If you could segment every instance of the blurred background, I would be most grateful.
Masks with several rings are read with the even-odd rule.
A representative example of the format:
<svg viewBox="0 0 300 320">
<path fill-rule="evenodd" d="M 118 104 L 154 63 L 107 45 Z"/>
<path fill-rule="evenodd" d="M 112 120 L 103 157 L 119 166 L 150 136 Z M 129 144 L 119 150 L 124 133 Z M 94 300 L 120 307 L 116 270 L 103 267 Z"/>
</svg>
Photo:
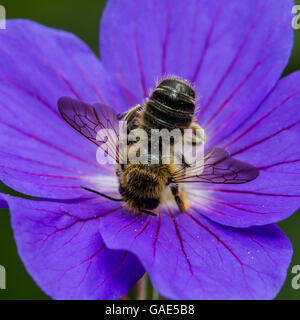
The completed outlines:
<svg viewBox="0 0 300 320">
<path fill-rule="evenodd" d="M 34 20 L 50 27 L 66 30 L 72 32 L 78 36 L 91 47 L 94 52 L 98 55 L 98 46 L 99 24 L 102 12 L 107 1 L 105 0 L 91 0 L 87 1 L 77 0 L 28 0 L 24 1 L 16 0 L 0 0 L 0 4 L 6 8 L 6 15 L 7 19 L 16 18 L 24 18 Z M 7 275 L 7 290 L 0 290 L 0 299 L 4 300 L 15 299 L 49 299 L 38 287 L 28 274 L 25 269 L 18 255 L 10 223 L 9 210 L 0 210 L 0 265 L 5 266 Z M 300 265 L 300 211 L 299 211 L 288 219 L 278 224 L 283 230 L 292 242 L 294 249 L 294 255 L 290 268 L 288 272 L 286 281 L 277 299 L 287 299 L 300 300 L 300 289 L 296 290 L 292 288 L 291 281 L 294 275 L 290 272 L 293 265 Z M 295 32 L 295 41 L 293 53 L 283 76 L 300 69 L 300 29 Z M 4 186 L 0 184 L 0 191 L 4 190 Z M 294 3 L 300 5 L 300 0 L 296 0 Z"/>
</svg>

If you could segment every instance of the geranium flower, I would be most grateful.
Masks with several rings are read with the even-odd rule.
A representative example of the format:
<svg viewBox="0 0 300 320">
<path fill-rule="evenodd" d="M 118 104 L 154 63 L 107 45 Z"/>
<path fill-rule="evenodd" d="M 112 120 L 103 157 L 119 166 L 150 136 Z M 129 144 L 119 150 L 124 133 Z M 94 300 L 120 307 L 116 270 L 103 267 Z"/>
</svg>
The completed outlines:
<svg viewBox="0 0 300 320">
<path fill-rule="evenodd" d="M 0 209 L 7 209 L 8 207 L 8 205 L 6 201 L 1 195 L 0 193 Z"/>
<path fill-rule="evenodd" d="M 146 271 L 159 293 L 168 298 L 178 299 L 270 299 L 275 297 L 284 281 L 292 254 L 291 243 L 274 223 L 287 217 L 299 208 L 299 191 L 300 157 L 298 148 L 300 124 L 299 104 L 300 100 L 299 72 L 278 80 L 288 61 L 293 43 L 293 31 L 291 27 L 292 0 L 247 0 L 241 1 L 179 0 L 135 1 L 115 0 L 109 1 L 102 17 L 100 42 L 101 62 L 75 35 L 45 27 L 31 21 L 13 20 L 7 22 L 7 29 L 0 32 L 1 81 L 0 86 L 1 115 L 0 126 L 1 147 L 0 156 L 0 178 L 8 186 L 22 193 L 40 199 L 28 200 L 5 195 L 9 204 L 15 237 L 20 255 L 28 271 L 40 287 L 50 296 L 57 299 L 115 299 L 125 294 Z M 193 83 L 198 94 L 198 121 L 207 134 L 206 148 L 218 146 L 227 149 L 235 158 L 252 164 L 260 170 L 259 178 L 243 185 L 195 184 L 190 191 L 191 205 L 186 213 L 163 209 L 159 216 L 131 215 L 118 204 L 96 196 L 79 187 L 89 182 L 96 190 L 110 192 L 118 189 L 117 180 L 111 169 L 96 162 L 96 148 L 68 125 L 58 113 L 57 102 L 60 97 L 67 96 L 89 103 L 100 102 L 113 107 L 118 113 L 144 101 L 156 80 L 167 74 L 174 74 Z"/>
</svg>

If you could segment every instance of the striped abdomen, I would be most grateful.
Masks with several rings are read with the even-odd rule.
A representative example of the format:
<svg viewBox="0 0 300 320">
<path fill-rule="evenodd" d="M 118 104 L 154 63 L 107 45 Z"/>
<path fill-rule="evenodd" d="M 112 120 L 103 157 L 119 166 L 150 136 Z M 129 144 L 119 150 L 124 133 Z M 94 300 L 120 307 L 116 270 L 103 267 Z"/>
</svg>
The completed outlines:
<svg viewBox="0 0 300 320">
<path fill-rule="evenodd" d="M 195 111 L 195 93 L 192 87 L 184 80 L 173 78 L 163 80 L 153 92 L 150 98 L 147 102 L 141 116 L 141 120 L 140 124 L 142 128 L 149 129 L 153 128 L 158 129 L 167 129 L 172 130 L 177 128 L 182 129 L 188 128 L 193 120 L 193 116 Z"/>
</svg>

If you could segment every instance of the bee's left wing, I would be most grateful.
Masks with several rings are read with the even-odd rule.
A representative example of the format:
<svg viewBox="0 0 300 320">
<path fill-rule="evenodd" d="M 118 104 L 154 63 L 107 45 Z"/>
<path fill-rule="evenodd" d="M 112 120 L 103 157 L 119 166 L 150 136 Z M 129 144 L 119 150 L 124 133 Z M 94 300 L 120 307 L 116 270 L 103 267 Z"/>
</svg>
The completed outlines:
<svg viewBox="0 0 300 320">
<path fill-rule="evenodd" d="M 97 103 L 92 105 L 67 97 L 61 97 L 58 101 L 58 106 L 60 113 L 66 122 L 86 138 L 93 143 L 104 150 L 108 155 L 118 162 L 119 160 L 118 147 L 117 149 L 118 139 L 119 122 L 117 113 L 109 107 L 105 105 Z"/>
<path fill-rule="evenodd" d="M 219 148 L 214 148 L 204 152 L 204 158 L 190 166 L 181 168 L 174 173 L 172 177 L 173 182 L 179 183 L 188 182 L 197 182 L 221 184 L 240 184 L 252 181 L 259 175 L 259 170 L 251 165 L 247 163 L 232 158 L 226 150 Z"/>
</svg>

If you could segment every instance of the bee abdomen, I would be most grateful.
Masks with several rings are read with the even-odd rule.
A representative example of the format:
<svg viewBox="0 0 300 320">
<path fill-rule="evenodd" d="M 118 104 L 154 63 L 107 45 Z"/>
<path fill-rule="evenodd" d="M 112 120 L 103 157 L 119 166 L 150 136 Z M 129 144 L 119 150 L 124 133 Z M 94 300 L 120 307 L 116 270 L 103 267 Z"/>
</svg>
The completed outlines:
<svg viewBox="0 0 300 320">
<path fill-rule="evenodd" d="M 180 79 L 167 79 L 162 81 L 154 91 L 145 106 L 142 116 L 142 126 L 148 128 L 154 128 L 161 129 L 166 128 L 170 130 L 177 128 L 183 129 L 188 128 L 193 120 L 193 116 L 195 111 L 195 93 L 191 86 L 186 82 Z"/>
</svg>

